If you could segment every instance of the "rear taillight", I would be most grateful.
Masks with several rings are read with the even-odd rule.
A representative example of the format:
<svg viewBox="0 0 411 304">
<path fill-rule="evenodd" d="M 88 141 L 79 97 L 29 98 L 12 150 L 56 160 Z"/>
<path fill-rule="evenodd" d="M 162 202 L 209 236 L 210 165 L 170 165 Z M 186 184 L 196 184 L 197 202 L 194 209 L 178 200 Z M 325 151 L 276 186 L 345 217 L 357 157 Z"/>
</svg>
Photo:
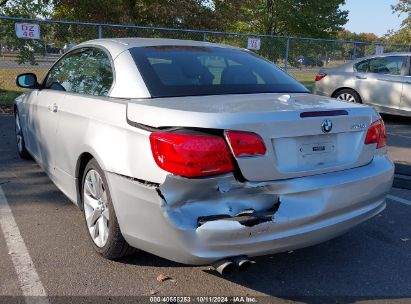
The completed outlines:
<svg viewBox="0 0 411 304">
<path fill-rule="evenodd" d="M 319 81 L 323 79 L 323 78 L 327 76 L 328 75 L 324 73 L 320 73 L 316 75 L 315 80 L 315 81 Z"/>
<path fill-rule="evenodd" d="M 266 152 L 266 148 L 264 143 L 261 137 L 256 134 L 251 132 L 235 131 L 226 131 L 225 133 L 235 157 L 264 155 Z"/>
<path fill-rule="evenodd" d="M 230 156 L 230 152 L 225 140 L 221 137 L 209 135 L 197 135 L 159 132 L 150 134 L 151 151 L 158 166 L 164 170 L 177 175 L 189 177 L 196 177 L 219 174 L 233 171 L 233 164 Z"/>
<path fill-rule="evenodd" d="M 376 143 L 377 145 L 377 149 L 385 146 L 386 144 L 386 133 L 385 126 L 383 120 L 378 120 L 371 124 L 369 128 L 368 129 L 365 140 L 364 144 L 372 144 Z"/>
</svg>

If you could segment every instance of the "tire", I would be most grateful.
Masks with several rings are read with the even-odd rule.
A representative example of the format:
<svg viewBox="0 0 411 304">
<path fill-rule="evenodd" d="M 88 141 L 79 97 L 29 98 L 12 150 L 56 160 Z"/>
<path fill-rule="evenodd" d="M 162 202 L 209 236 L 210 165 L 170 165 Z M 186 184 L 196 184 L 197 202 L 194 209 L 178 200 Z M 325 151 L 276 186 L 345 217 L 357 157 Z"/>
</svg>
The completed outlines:
<svg viewBox="0 0 411 304">
<path fill-rule="evenodd" d="M 116 259 L 133 253 L 137 251 L 126 242 L 120 230 L 116 216 L 106 178 L 103 171 L 95 159 L 91 159 L 86 166 L 82 179 L 81 195 L 86 228 L 91 239 L 93 248 L 101 255 L 108 259 Z"/>
<path fill-rule="evenodd" d="M 15 130 L 16 140 L 17 150 L 20 157 L 21 158 L 25 160 L 29 160 L 31 159 L 31 155 L 30 154 L 26 148 L 25 142 L 22 130 L 20 120 L 19 113 L 16 109 L 15 116 Z"/>
<path fill-rule="evenodd" d="M 335 98 L 346 101 L 356 103 L 360 103 L 361 105 L 362 101 L 360 95 L 355 91 L 351 89 L 342 89 L 335 94 Z"/>
</svg>

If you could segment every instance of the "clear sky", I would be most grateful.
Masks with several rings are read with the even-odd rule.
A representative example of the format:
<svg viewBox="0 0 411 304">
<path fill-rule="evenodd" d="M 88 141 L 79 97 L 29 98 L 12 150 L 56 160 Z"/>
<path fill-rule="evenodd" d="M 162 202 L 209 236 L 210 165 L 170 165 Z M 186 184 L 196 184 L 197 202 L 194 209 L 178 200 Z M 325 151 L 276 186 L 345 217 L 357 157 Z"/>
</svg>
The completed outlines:
<svg viewBox="0 0 411 304">
<path fill-rule="evenodd" d="M 390 5 L 398 2 L 395 0 L 346 0 L 346 5 L 342 7 L 345 10 L 349 10 L 349 16 L 348 14 L 349 22 L 343 27 L 352 32 L 361 33 L 359 32 L 373 33 L 379 36 L 386 34 L 388 30 L 392 29 L 396 31 L 400 28 L 401 22 L 406 17 L 403 13 L 399 18 L 397 14 L 393 14 Z"/>
</svg>

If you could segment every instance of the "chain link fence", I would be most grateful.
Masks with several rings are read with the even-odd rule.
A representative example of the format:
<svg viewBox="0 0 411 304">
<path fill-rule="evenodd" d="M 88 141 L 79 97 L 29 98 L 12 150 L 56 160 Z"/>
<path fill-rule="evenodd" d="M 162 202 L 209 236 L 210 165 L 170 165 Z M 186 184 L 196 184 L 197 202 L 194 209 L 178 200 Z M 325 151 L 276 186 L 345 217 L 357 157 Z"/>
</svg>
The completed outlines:
<svg viewBox="0 0 411 304">
<path fill-rule="evenodd" d="M 137 37 L 182 39 L 215 42 L 245 48 L 247 47 L 248 38 L 259 38 L 261 42 L 261 48 L 255 52 L 280 66 L 308 87 L 310 87 L 318 70 L 323 67 L 334 67 L 360 57 L 375 54 L 377 43 L 332 40 L 308 38 L 248 34 L 190 30 L 125 25 L 49 20 L 38 20 L 34 19 L 0 16 L 0 103 L 12 103 L 14 99 L 22 91 L 15 84 L 15 79 L 18 74 L 25 72 L 35 72 L 41 80 L 53 63 L 63 54 L 75 45 L 84 41 L 99 38 Z M 41 35 L 39 40 L 16 38 L 15 23 L 32 23 L 39 24 Z M 411 51 L 411 47 L 406 45 L 384 45 L 384 52 L 390 52 Z"/>
</svg>

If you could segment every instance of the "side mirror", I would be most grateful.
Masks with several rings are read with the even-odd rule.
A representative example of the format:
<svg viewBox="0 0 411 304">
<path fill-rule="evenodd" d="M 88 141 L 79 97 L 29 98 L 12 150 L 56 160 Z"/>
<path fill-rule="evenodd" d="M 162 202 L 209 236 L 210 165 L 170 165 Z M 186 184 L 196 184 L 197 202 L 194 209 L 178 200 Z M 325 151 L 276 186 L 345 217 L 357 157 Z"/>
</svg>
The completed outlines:
<svg viewBox="0 0 411 304">
<path fill-rule="evenodd" d="M 25 73 L 17 76 L 16 80 L 16 84 L 18 87 L 25 88 L 33 89 L 38 88 L 39 84 L 38 84 L 36 75 L 32 73 Z"/>
</svg>

